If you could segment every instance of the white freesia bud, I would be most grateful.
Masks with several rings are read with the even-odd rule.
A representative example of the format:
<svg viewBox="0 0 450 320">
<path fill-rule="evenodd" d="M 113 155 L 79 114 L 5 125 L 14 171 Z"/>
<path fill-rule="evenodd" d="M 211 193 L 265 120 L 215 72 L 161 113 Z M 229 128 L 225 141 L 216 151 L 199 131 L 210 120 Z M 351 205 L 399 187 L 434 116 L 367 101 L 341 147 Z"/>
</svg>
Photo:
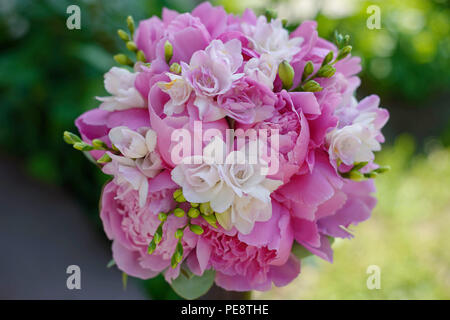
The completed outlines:
<svg viewBox="0 0 450 320">
<path fill-rule="evenodd" d="M 128 128 L 124 126 L 120 126 L 114 128 L 110 130 L 109 135 L 110 140 L 125 157 L 130 158 L 141 158 L 147 156 L 148 150 L 146 140 L 141 134 Z"/>
<path fill-rule="evenodd" d="M 189 98 L 192 90 L 191 86 L 180 76 L 172 73 L 167 73 L 171 81 L 169 82 L 159 82 L 158 85 L 162 91 L 166 93 L 170 96 L 170 100 L 165 104 L 164 109 L 164 113 L 170 116 L 176 114 L 183 112 L 185 104 Z"/>
<path fill-rule="evenodd" d="M 113 67 L 105 74 L 104 78 L 105 89 L 113 96 L 105 97 L 95 97 L 100 101 L 102 101 L 100 108 L 110 111 L 121 110 L 132 108 L 146 108 L 145 103 L 139 92 L 137 90 L 134 85 L 137 73 L 132 73 L 123 68 Z"/>
<path fill-rule="evenodd" d="M 265 16 L 260 16 L 255 26 L 247 24 L 243 24 L 242 27 L 244 33 L 249 40 L 252 48 L 257 52 L 261 54 L 266 53 L 272 55 L 277 62 L 277 66 L 281 61 L 285 60 L 289 62 L 295 54 L 296 55 L 300 50 L 300 45 L 303 41 L 302 37 L 289 38 L 289 34 L 287 30 L 283 28 L 281 19 L 273 19 L 268 23 Z"/>
<path fill-rule="evenodd" d="M 329 152 L 333 159 L 340 159 L 345 165 L 352 165 L 356 162 L 368 162 L 374 159 L 373 151 L 379 151 L 381 147 L 380 143 L 375 139 L 378 132 L 373 125 L 367 122 L 358 122 L 351 125 L 346 126 L 340 129 L 336 129 L 327 134 L 327 139 L 329 146 Z"/>
<path fill-rule="evenodd" d="M 271 89 L 273 89 L 273 83 L 276 77 L 277 73 L 277 61 L 269 54 L 263 54 L 258 58 L 253 58 L 248 61 L 245 65 L 244 70 L 245 74 L 250 78 L 260 83 L 264 84 Z"/>
</svg>

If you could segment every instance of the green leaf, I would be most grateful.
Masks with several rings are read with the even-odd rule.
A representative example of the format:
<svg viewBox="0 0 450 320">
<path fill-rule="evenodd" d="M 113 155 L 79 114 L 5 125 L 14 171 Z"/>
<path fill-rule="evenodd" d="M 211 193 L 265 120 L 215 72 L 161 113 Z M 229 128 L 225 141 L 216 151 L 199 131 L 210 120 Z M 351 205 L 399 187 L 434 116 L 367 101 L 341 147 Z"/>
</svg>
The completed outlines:
<svg viewBox="0 0 450 320">
<path fill-rule="evenodd" d="M 312 253 L 303 246 L 299 244 L 296 242 L 295 241 L 292 247 L 292 253 L 300 260 L 312 255 Z"/>
<path fill-rule="evenodd" d="M 189 279 L 181 273 L 179 277 L 172 281 L 171 285 L 175 292 L 182 297 L 189 300 L 195 299 L 205 294 L 210 289 L 214 282 L 215 275 L 215 271 L 211 270 L 206 270 L 202 276 L 194 276 Z"/>
</svg>

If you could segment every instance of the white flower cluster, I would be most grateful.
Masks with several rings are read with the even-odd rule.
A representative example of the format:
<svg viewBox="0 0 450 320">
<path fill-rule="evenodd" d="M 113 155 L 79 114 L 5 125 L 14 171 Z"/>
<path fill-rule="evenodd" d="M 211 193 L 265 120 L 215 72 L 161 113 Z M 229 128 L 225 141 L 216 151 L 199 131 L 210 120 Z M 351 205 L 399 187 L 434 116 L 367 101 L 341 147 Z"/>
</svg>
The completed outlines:
<svg viewBox="0 0 450 320">
<path fill-rule="evenodd" d="M 327 134 L 327 142 L 329 146 L 329 153 L 332 160 L 338 159 L 343 163 L 347 165 L 352 165 L 356 162 L 369 162 L 375 160 L 374 152 L 381 150 L 381 143 L 384 139 L 380 132 L 381 128 L 387 120 L 388 115 L 386 110 L 378 108 L 379 98 L 375 96 L 369 96 L 358 103 L 354 98 L 349 100 L 346 105 L 340 106 L 335 113 L 339 117 L 339 122 L 336 128 Z"/>
<path fill-rule="evenodd" d="M 108 174 L 113 175 L 116 183 L 120 185 L 125 183 L 129 186 L 129 190 L 133 189 L 139 191 L 139 206 L 144 207 L 147 198 L 148 188 L 148 178 L 154 178 L 162 169 L 162 163 L 159 155 L 155 150 L 157 139 L 156 132 L 148 128 L 139 128 L 138 131 L 134 131 L 124 126 L 120 126 L 112 129 L 109 133 L 109 137 L 112 144 L 121 152 L 122 156 L 115 155 L 112 153 L 108 153 L 112 160 L 103 167 L 103 171 Z"/>
<path fill-rule="evenodd" d="M 228 153 L 225 159 L 220 159 L 218 150 L 225 150 L 225 145 L 223 141 L 216 138 L 204 148 L 203 155 L 183 158 L 183 162 L 172 170 L 172 180 L 182 187 L 184 197 L 190 202 L 197 203 L 204 203 L 209 202 L 212 209 L 216 212 L 216 216 L 221 226 L 228 230 L 234 227 L 243 234 L 248 234 L 253 228 L 255 221 L 268 221 L 271 217 L 272 211 L 270 194 L 281 185 L 281 181 L 269 179 L 264 175 L 264 163 L 251 164 L 248 160 L 248 152 L 244 151 L 253 149 L 250 147 Z"/>
</svg>

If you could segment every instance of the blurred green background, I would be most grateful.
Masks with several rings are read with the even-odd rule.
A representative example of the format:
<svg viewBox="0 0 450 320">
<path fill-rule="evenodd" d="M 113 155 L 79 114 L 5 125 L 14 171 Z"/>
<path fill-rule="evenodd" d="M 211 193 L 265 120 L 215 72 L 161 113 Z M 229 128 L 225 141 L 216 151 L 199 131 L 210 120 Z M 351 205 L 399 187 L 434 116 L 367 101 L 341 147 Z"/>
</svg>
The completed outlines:
<svg viewBox="0 0 450 320">
<path fill-rule="evenodd" d="M 223 5 L 229 12 L 240 13 L 248 6 L 261 13 L 267 8 L 274 8 L 280 17 L 295 23 L 307 19 L 316 19 L 319 24 L 319 35 L 330 39 L 334 29 L 351 35 L 354 53 L 363 59 L 362 84 L 358 91 L 359 98 L 371 93 L 380 94 L 382 103 L 391 113 L 391 119 L 384 131 L 387 141 L 384 149 L 377 157 L 380 163 L 392 165 L 391 172 L 377 179 L 379 203 L 370 220 L 354 228 L 356 239 L 337 241 L 335 245 L 335 263 L 331 264 L 310 257 L 303 263 L 301 276 L 289 286 L 254 295 L 259 298 L 297 299 L 322 298 L 450 299 L 450 56 L 450 8 L 447 0 L 373 1 L 341 0 L 278 0 L 221 0 L 213 3 Z M 162 7 L 185 11 L 191 10 L 200 1 L 184 0 L 135 1 L 115 0 L 102 1 L 22 0 L 0 0 L 0 154 L 19 161 L 29 174 L 45 183 L 61 186 L 76 197 L 102 233 L 97 208 L 101 186 L 107 178 L 80 154 L 63 143 L 62 131 L 75 129 L 73 121 L 81 113 L 99 105 L 93 97 L 106 95 L 103 85 L 103 75 L 114 63 L 112 55 L 125 49 L 115 30 L 125 27 L 125 17 L 131 13 L 137 21 L 153 15 L 160 15 Z M 152 298 L 178 298 L 160 276 L 143 284 Z M 366 267 L 377 264 L 381 269 L 381 290 L 368 290 L 366 286 Z M 66 29 L 67 8 L 72 3 L 81 7 L 81 30 Z M 370 15 L 366 11 L 369 5 L 378 5 L 381 13 L 381 29 L 369 30 L 365 24 Z"/>
</svg>

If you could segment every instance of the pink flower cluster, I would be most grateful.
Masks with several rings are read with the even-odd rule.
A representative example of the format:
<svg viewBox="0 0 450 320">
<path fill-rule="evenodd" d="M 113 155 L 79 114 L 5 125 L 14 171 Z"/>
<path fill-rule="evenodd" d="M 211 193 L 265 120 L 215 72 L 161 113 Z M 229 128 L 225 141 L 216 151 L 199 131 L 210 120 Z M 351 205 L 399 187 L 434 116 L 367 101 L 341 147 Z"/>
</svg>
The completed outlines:
<svg viewBox="0 0 450 320">
<path fill-rule="evenodd" d="M 268 20 L 248 9 L 240 16 L 228 14 L 222 8 L 203 3 L 191 12 L 182 14 L 167 9 L 163 9 L 162 18 L 154 17 L 140 22 L 133 36 L 134 43 L 145 55 L 146 63 L 136 62 L 133 71 L 114 67 L 105 76 L 105 86 L 111 96 L 102 98 L 100 107 L 84 113 L 75 122 L 86 144 L 98 138 L 117 153 L 103 150 L 89 151 L 96 161 L 108 153 L 109 161 L 102 170 L 115 178 L 104 187 L 101 203 L 101 217 L 106 234 L 112 240 L 113 257 L 119 269 L 132 276 L 145 279 L 164 273 L 168 282 L 180 276 L 180 268 L 186 268 L 198 276 L 208 269 L 214 269 L 216 284 L 230 291 L 267 290 L 273 285 L 285 286 L 300 274 L 300 261 L 292 252 L 293 246 L 302 246 L 313 254 L 331 262 L 334 257 L 329 238 L 352 238 L 347 228 L 369 218 L 377 200 L 372 195 L 375 190 L 371 177 L 358 181 L 349 179 L 348 174 L 357 163 L 366 162 L 361 174 L 377 168 L 373 152 L 379 150 L 383 137 L 380 131 L 388 118 L 387 111 L 378 107 L 379 99 L 373 95 L 358 103 L 353 96 L 360 81 L 356 74 L 361 70 L 360 59 L 349 55 L 333 64 L 336 72 L 330 77 L 315 77 L 322 91 L 293 90 L 301 85 L 305 67 L 309 61 L 317 71 L 330 51 L 337 57 L 339 49 L 332 43 L 319 37 L 314 20 L 304 22 L 290 34 L 279 19 Z M 185 171 L 170 157 L 176 144 L 171 137 L 177 128 L 193 132 L 194 121 L 201 121 L 204 129 L 211 128 L 223 133 L 227 129 L 274 129 L 279 131 L 279 169 L 276 174 L 257 178 L 250 166 L 239 167 L 203 165 Z M 178 207 L 188 212 L 189 204 L 199 201 L 211 204 L 217 218 L 217 229 L 200 217 L 179 217 L 169 213 Z M 177 246 L 176 231 L 189 223 L 201 226 L 203 233 L 197 234 L 186 228 L 180 241 L 183 248 L 183 258 L 175 268 L 171 268 L 171 259 Z M 161 222 L 157 215 L 162 212 L 168 214 L 162 230 L 162 239 L 152 254 L 148 254 L 148 246 Z M 289 63 L 294 72 L 291 87 L 286 89 L 278 71 L 282 61 Z M 174 201 L 173 192 L 181 187 L 187 202 Z"/>
</svg>

